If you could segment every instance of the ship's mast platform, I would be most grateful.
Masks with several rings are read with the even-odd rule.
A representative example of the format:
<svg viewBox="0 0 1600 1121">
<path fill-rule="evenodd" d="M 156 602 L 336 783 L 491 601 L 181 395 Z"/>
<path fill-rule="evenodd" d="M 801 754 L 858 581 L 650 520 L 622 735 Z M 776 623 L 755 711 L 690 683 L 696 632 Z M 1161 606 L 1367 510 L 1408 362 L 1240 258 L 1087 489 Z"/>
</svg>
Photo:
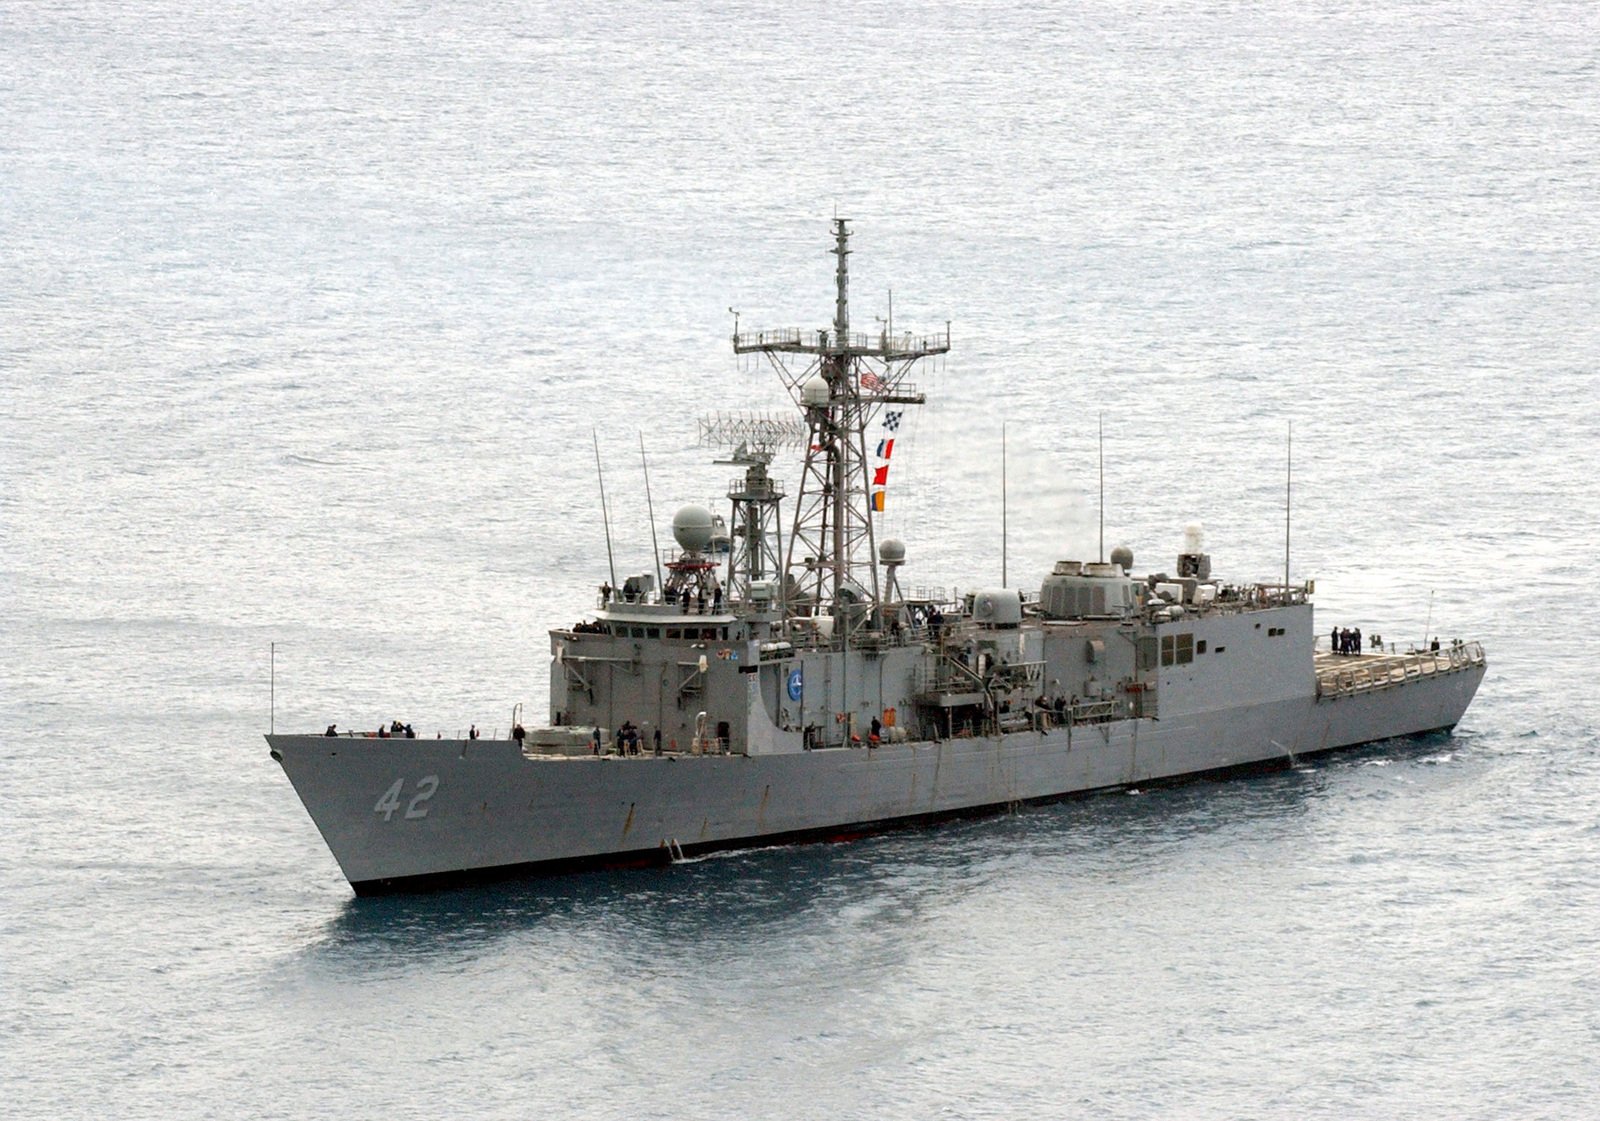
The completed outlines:
<svg viewBox="0 0 1600 1121">
<path fill-rule="evenodd" d="M 749 332 L 734 335 L 734 349 L 737 354 L 764 352 L 777 353 L 814 354 L 833 357 L 869 357 L 889 361 L 914 360 L 950 351 L 950 333 L 948 327 L 943 334 L 915 336 L 908 333 L 895 336 L 821 330 L 778 329 Z"/>
</svg>

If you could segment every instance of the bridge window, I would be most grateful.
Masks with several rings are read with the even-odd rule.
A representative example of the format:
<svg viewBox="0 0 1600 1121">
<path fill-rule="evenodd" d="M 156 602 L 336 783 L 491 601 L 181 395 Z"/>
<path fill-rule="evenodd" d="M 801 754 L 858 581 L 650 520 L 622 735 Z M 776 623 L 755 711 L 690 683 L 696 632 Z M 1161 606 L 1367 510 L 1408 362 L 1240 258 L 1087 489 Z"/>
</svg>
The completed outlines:
<svg viewBox="0 0 1600 1121">
<path fill-rule="evenodd" d="M 1161 665 L 1168 666 L 1189 664 L 1193 661 L 1194 651 L 1194 638 L 1192 632 L 1173 635 L 1166 635 L 1161 637 Z"/>
</svg>

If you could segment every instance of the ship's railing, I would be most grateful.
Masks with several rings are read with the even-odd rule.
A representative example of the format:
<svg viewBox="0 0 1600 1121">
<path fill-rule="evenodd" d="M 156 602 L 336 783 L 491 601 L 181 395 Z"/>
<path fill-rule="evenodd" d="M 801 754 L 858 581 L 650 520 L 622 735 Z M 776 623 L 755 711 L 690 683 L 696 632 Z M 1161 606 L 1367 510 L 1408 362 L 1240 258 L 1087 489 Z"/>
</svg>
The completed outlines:
<svg viewBox="0 0 1600 1121">
<path fill-rule="evenodd" d="M 1472 641 L 1453 644 L 1436 651 L 1416 652 L 1401 656 L 1386 655 L 1370 656 L 1318 671 L 1317 678 L 1317 695 L 1324 697 L 1344 696 L 1390 688 L 1423 678 L 1486 665 L 1486 657 L 1480 642 Z"/>
<path fill-rule="evenodd" d="M 1294 604 L 1303 604 L 1309 602 L 1310 588 L 1306 585 L 1258 583 L 1246 593 L 1247 603 L 1262 606 L 1280 606 Z"/>
<path fill-rule="evenodd" d="M 987 691 L 985 681 L 975 670 L 948 655 L 934 663 L 922 663 L 917 666 L 915 685 L 916 691 L 920 694 L 947 693 L 974 693 Z"/>
<path fill-rule="evenodd" d="M 719 608 L 714 596 L 706 599 L 703 609 L 697 598 L 684 602 L 669 602 L 659 593 L 637 594 L 627 598 L 614 592 L 609 597 L 597 593 L 593 602 L 596 610 L 615 610 L 632 606 L 667 607 L 673 610 L 653 613 L 654 617 L 647 621 L 649 625 L 670 625 L 679 620 L 706 615 L 724 614 L 731 601 L 725 598 Z M 602 629 L 591 629 L 594 625 L 585 625 L 584 629 L 567 628 L 568 632 L 583 633 L 607 633 Z"/>
<path fill-rule="evenodd" d="M 727 486 L 727 493 L 731 496 L 735 495 L 757 497 L 781 498 L 785 496 L 778 488 L 777 480 L 769 479 L 759 481 L 754 487 L 745 475 L 732 477 Z"/>
<path fill-rule="evenodd" d="M 860 396 L 865 401 L 879 400 L 891 403 L 905 403 L 909 399 L 919 403 L 925 402 L 925 396 L 915 383 L 904 381 L 896 381 L 872 386 L 863 384 Z"/>
<path fill-rule="evenodd" d="M 1042 709 L 1035 707 L 1031 712 L 1033 725 L 1042 731 L 1067 725 L 1098 724 L 1128 717 L 1130 713 L 1128 703 L 1118 698 L 1097 699 L 1066 704 L 1060 710 L 1052 707 Z"/>
<path fill-rule="evenodd" d="M 1114 699 L 1107 699 L 1098 701 L 1084 701 L 1067 707 L 1069 719 L 1073 724 L 1096 723 L 1104 723 L 1124 716 L 1126 707 L 1124 702 Z"/>
<path fill-rule="evenodd" d="M 765 350 L 852 350 L 889 357 L 914 357 L 948 352 L 950 348 L 950 331 L 921 335 L 905 332 L 891 336 L 884 333 L 848 332 L 841 336 L 839 332 L 827 330 L 767 329 L 736 334 L 733 341 L 736 351 Z"/>
<path fill-rule="evenodd" d="M 446 739 L 467 741 L 472 738 L 468 730 L 456 729 L 451 737 L 445 737 L 443 730 L 437 731 L 431 738 L 421 735 L 407 736 L 403 733 L 386 732 L 382 735 L 377 731 L 370 731 L 346 729 L 329 735 L 325 732 L 315 734 L 320 738 L 354 739 L 379 741 L 392 740 L 407 742 L 430 738 L 441 740 Z M 485 741 L 500 740 L 500 730 L 496 728 L 491 731 L 487 729 L 481 730 L 477 738 Z"/>
<path fill-rule="evenodd" d="M 1186 616 L 1192 618 L 1242 614 L 1294 604 L 1310 603 L 1310 592 L 1302 586 L 1292 587 L 1286 597 L 1280 585 L 1226 585 L 1221 596 L 1204 604 L 1182 603 Z M 1160 613 L 1173 605 L 1152 596 L 1145 602 L 1142 612 L 1145 618 L 1154 620 Z"/>
<path fill-rule="evenodd" d="M 928 624 L 914 625 L 902 625 L 897 629 L 852 631 L 850 642 L 851 649 L 880 650 L 924 644 L 933 640 L 931 628 Z M 835 635 L 821 633 L 814 627 L 800 621 L 814 617 L 801 617 L 790 622 L 800 622 L 799 626 L 792 626 L 785 632 L 784 639 L 794 650 L 814 651 L 837 649 L 837 639 Z"/>
</svg>

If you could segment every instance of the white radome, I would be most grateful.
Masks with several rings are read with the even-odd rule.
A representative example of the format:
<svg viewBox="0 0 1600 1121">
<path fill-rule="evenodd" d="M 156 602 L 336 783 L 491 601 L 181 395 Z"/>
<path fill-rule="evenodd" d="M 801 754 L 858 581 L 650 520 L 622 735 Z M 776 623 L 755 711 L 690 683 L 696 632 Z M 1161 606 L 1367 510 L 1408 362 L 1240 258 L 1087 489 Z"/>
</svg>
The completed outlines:
<svg viewBox="0 0 1600 1121">
<path fill-rule="evenodd" d="M 700 505 L 685 505 L 674 514 L 672 528 L 674 537 L 680 547 L 687 551 L 696 552 L 705 550 L 712 542 L 714 530 L 713 516 L 709 510 Z"/>
</svg>

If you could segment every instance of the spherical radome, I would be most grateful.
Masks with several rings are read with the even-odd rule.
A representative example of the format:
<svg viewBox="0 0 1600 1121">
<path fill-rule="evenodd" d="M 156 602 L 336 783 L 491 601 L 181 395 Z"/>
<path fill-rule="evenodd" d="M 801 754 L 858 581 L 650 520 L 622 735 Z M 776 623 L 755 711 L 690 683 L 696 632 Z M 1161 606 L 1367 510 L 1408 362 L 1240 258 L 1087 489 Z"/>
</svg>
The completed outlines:
<svg viewBox="0 0 1600 1121">
<path fill-rule="evenodd" d="M 713 518 L 710 510 L 698 505 L 688 505 L 681 508 L 674 514 L 672 528 L 674 537 L 680 547 L 689 551 L 703 551 L 710 545 L 713 535 Z"/>
</svg>

